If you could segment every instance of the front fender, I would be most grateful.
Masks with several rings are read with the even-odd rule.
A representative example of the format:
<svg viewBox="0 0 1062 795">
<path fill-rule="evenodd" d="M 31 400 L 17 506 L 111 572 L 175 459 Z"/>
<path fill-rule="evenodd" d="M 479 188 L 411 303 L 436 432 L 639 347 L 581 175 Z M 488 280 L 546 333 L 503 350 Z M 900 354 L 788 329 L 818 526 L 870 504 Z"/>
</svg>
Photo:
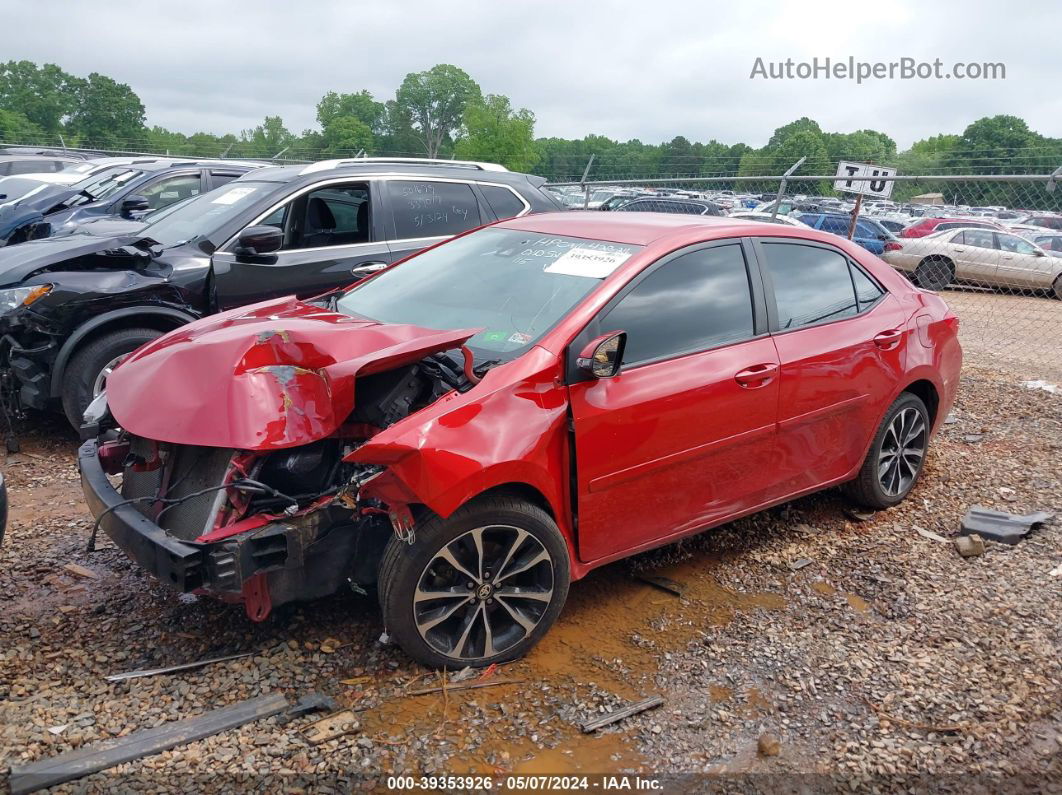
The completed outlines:
<svg viewBox="0 0 1062 795">
<path fill-rule="evenodd" d="M 348 460 L 385 466 L 417 500 L 444 518 L 478 494 L 498 486 L 523 483 L 543 494 L 563 532 L 571 539 L 567 417 L 567 392 L 560 379 L 561 367 L 557 357 L 537 347 L 517 361 L 491 372 L 477 388 L 463 395 L 455 393 L 379 433 L 348 456 Z M 488 381 L 494 375 L 500 384 L 492 390 Z"/>
</svg>

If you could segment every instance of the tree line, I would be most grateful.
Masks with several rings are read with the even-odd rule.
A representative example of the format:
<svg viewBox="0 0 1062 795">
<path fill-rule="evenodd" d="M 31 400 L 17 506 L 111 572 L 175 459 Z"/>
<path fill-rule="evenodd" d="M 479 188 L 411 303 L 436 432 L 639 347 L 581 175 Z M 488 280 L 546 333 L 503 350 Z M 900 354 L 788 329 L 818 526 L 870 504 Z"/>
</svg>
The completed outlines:
<svg viewBox="0 0 1062 795">
<path fill-rule="evenodd" d="M 406 76 L 390 99 L 380 100 L 367 90 L 325 93 L 316 106 L 318 127 L 297 133 L 288 129 L 280 116 L 266 116 L 260 125 L 235 133 L 219 134 L 200 132 L 190 135 L 147 124 L 145 106 L 131 87 L 95 72 L 83 77 L 70 74 L 56 65 L 14 60 L 0 65 L 0 138 L 2 142 L 198 156 L 308 159 L 359 156 L 417 156 L 483 160 L 501 163 L 511 169 L 537 173 L 553 181 L 578 180 L 593 155 L 589 180 L 755 176 L 779 175 L 804 156 L 801 174 L 832 174 L 838 160 L 855 160 L 895 166 L 904 174 L 973 174 L 1050 173 L 1062 164 L 1062 139 L 1044 137 L 1016 116 L 999 115 L 976 120 L 959 133 L 946 133 L 920 140 L 902 152 L 887 133 L 869 128 L 849 133 L 824 131 L 816 121 L 804 117 L 776 129 L 765 146 L 756 148 L 743 143 L 699 142 L 680 135 L 660 144 L 615 140 L 595 133 L 579 139 L 534 138 L 535 115 L 527 108 L 514 108 L 506 95 L 484 93 L 472 77 L 458 67 L 444 63 Z M 829 193 L 829 183 L 801 183 L 802 192 Z M 968 203 L 988 203 L 995 193 L 988 186 Z M 901 194 L 927 190 L 927 185 L 897 185 Z"/>
</svg>

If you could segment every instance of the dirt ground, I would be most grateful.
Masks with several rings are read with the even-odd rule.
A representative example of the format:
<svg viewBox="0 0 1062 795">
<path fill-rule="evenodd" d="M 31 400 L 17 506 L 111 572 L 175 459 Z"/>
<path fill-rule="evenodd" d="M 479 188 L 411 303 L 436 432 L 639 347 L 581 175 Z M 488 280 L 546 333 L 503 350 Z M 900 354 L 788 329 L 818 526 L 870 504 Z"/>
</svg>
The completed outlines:
<svg viewBox="0 0 1062 795">
<path fill-rule="evenodd" d="M 372 599 L 351 592 L 276 612 L 264 624 L 251 624 L 239 608 L 173 593 L 141 573 L 105 538 L 93 554 L 85 552 L 91 523 L 82 502 L 74 458 L 76 439 L 56 418 L 31 417 L 22 452 L 6 457 L 12 516 L 0 561 L 0 782 L 12 767 L 274 691 L 295 699 L 315 690 L 356 711 L 357 731 L 315 746 L 302 731 L 316 716 L 285 723 L 269 718 L 59 787 L 59 792 L 124 788 L 154 791 L 386 789 L 388 775 L 640 773 L 660 778 L 665 790 L 820 791 L 835 788 L 1062 791 L 1062 521 L 1049 524 L 1013 548 L 989 543 L 984 556 L 962 559 L 950 543 L 967 508 L 975 503 L 1013 512 L 1062 509 L 1062 395 L 1020 386 L 1014 372 L 968 368 L 953 416 L 934 443 L 922 481 L 903 506 L 869 516 L 855 514 L 837 491 L 825 492 L 596 572 L 574 585 L 559 622 L 527 659 L 497 669 L 472 690 L 446 679 L 446 691 L 413 695 L 444 682 L 380 640 L 382 628 Z M 582 722 L 651 695 L 661 695 L 665 704 L 590 735 L 580 732 Z M 107 683 L 106 675 L 241 653 L 254 655 L 176 674 Z M 645 574 L 668 577 L 683 591 L 680 597 L 638 579 Z"/>
</svg>

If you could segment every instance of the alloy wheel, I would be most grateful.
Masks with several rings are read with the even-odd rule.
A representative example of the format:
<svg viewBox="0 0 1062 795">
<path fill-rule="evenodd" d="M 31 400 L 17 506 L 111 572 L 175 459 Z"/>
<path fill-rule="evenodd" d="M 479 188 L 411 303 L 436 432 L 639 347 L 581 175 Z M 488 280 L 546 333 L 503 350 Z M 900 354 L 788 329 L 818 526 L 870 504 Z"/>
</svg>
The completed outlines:
<svg viewBox="0 0 1062 795">
<path fill-rule="evenodd" d="M 105 388 L 107 379 L 113 371 L 129 354 L 127 353 L 115 357 L 105 364 L 94 380 L 92 390 L 92 399 L 96 398 Z"/>
<path fill-rule="evenodd" d="M 926 422 L 922 414 L 916 408 L 908 407 L 897 413 L 889 425 L 882 439 L 878 457 L 878 476 L 881 487 L 886 495 L 893 497 L 903 494 L 911 488 L 923 462 L 928 438 Z"/>
<path fill-rule="evenodd" d="M 444 545 L 425 566 L 413 595 L 414 623 L 422 639 L 436 651 L 455 660 L 473 661 L 501 654 L 529 636 L 542 619 L 554 597 L 553 562 L 547 549 L 534 535 L 515 526 L 490 525 L 470 530 Z"/>
</svg>

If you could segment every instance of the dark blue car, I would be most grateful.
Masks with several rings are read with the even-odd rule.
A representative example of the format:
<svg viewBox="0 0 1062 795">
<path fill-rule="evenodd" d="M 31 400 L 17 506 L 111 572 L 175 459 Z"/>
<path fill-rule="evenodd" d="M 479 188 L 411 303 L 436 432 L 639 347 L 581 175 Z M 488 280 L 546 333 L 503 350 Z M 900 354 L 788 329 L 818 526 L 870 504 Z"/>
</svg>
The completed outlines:
<svg viewBox="0 0 1062 795">
<path fill-rule="evenodd" d="M 254 168 L 258 164 L 164 159 L 147 159 L 124 165 L 117 165 L 94 174 L 73 185 L 42 185 L 13 201 L 0 202 L 0 246 L 11 245 L 28 240 L 70 234 L 86 221 L 107 217 L 119 217 L 131 220 L 221 186 Z"/>
<path fill-rule="evenodd" d="M 875 219 L 862 216 L 858 218 L 853 241 L 869 251 L 880 256 L 885 252 L 887 243 L 898 241 L 896 236 Z M 813 228 L 847 238 L 851 219 L 848 214 L 836 213 L 799 213 L 798 219 Z"/>
</svg>

